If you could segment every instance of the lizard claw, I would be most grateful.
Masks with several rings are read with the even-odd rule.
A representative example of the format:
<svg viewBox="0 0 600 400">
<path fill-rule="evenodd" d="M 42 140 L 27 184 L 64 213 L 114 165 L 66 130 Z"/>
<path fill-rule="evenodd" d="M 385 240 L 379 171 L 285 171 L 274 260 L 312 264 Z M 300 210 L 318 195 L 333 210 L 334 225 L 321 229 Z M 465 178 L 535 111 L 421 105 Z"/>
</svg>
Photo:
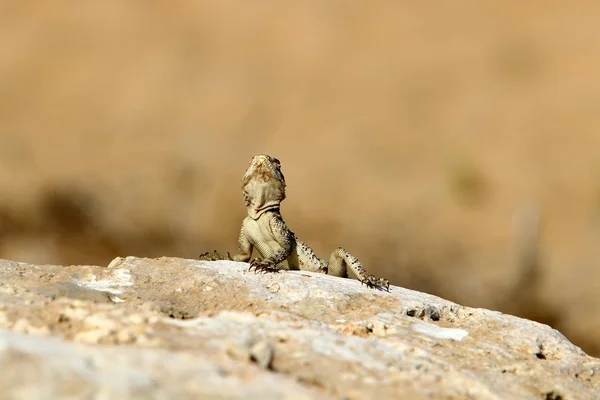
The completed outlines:
<svg viewBox="0 0 600 400">
<path fill-rule="evenodd" d="M 218 257 L 220 256 L 216 250 L 214 250 L 213 253 L 207 252 L 203 253 L 199 255 L 199 259 L 210 261 L 213 261 L 221 259 Z"/>
<path fill-rule="evenodd" d="M 249 269 L 250 272 L 254 267 L 255 273 L 262 272 L 266 272 L 264 273 L 270 272 L 274 273 L 279 272 L 279 268 L 276 268 L 275 264 L 272 260 L 268 259 L 264 260 L 260 260 L 256 258 L 251 261 Z"/>
<path fill-rule="evenodd" d="M 384 287 L 389 293 L 389 286 L 390 288 L 389 280 L 384 278 L 378 278 L 377 283 L 379 286 Z"/>
<path fill-rule="evenodd" d="M 365 275 L 360 281 L 362 287 L 362 284 L 364 284 L 369 288 L 374 288 L 376 284 L 376 278 L 372 275 Z"/>
<path fill-rule="evenodd" d="M 365 275 L 361 280 L 360 278 L 361 285 L 364 284 L 369 288 L 375 288 L 379 287 L 384 288 L 388 291 L 389 291 L 389 282 L 387 279 L 383 278 L 378 278 L 372 275 Z"/>
<path fill-rule="evenodd" d="M 231 256 L 229 252 L 226 253 L 226 257 L 224 257 L 216 250 L 214 250 L 213 253 L 208 252 L 202 253 L 199 257 L 199 259 L 211 261 L 224 260 L 232 260 Z"/>
</svg>

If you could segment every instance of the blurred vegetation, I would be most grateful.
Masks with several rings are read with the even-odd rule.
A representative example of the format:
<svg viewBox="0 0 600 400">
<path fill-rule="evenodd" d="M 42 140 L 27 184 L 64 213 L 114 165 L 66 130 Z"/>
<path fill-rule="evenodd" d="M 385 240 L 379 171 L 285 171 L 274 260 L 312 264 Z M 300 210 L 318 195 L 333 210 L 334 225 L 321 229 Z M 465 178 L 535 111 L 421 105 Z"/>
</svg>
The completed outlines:
<svg viewBox="0 0 600 400">
<path fill-rule="evenodd" d="M 467 305 L 494 308 L 551 323 L 590 353 L 600 355 L 600 317 L 588 311 L 600 307 L 598 232 L 590 222 L 599 210 L 598 179 L 591 172 L 600 160 L 600 32 L 597 28 L 597 3 L 506 2 L 493 4 L 471 0 L 459 7 L 448 1 L 430 4 L 387 0 L 376 2 L 286 2 L 178 1 L 47 3 L 10 0 L 0 3 L 0 257 L 33 263 L 106 264 L 114 257 L 127 255 L 195 257 L 208 250 L 234 251 L 244 210 L 239 181 L 252 155 L 266 152 L 281 159 L 289 194 L 282 211 L 290 227 L 325 259 L 336 246 L 346 246 L 373 272 L 387 277 L 395 284 L 439 295 Z M 535 204 L 543 233 L 528 241 L 535 251 L 525 251 L 512 221 L 520 216 L 524 204 Z M 458 149 L 459 155 L 447 162 L 447 155 Z M 534 258 L 514 256 L 540 253 Z"/>
</svg>

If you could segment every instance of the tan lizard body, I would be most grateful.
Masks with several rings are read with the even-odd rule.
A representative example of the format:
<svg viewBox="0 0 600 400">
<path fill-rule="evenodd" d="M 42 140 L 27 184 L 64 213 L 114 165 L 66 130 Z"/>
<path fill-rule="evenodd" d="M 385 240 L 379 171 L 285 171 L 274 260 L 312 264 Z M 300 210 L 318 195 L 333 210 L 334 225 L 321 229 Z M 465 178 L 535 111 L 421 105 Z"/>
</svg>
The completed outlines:
<svg viewBox="0 0 600 400">
<path fill-rule="evenodd" d="M 287 227 L 280 213 L 280 204 L 285 198 L 285 181 L 279 160 L 267 155 L 256 155 L 252 159 L 246 172 L 242 179 L 242 190 L 249 215 L 244 219 L 239 237 L 239 253 L 232 258 L 236 261 L 250 262 L 250 269 L 266 272 L 276 272 L 280 270 L 301 270 L 324 273 L 335 276 L 354 278 L 371 287 L 382 287 L 389 290 L 389 280 L 369 275 L 360 263 L 358 259 L 342 248 L 338 248 L 331 254 L 329 262 L 319 259 L 311 248 L 298 240 L 293 232 Z M 261 257 L 250 260 L 255 248 Z"/>
</svg>

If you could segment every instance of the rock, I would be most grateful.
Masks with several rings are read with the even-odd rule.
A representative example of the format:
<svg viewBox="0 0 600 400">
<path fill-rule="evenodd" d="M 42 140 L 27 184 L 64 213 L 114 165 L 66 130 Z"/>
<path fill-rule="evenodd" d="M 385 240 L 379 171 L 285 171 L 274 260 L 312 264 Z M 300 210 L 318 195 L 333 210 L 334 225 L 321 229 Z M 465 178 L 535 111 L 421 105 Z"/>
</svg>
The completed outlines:
<svg viewBox="0 0 600 400">
<path fill-rule="evenodd" d="M 250 348 L 250 352 L 251 360 L 261 367 L 266 369 L 270 368 L 273 360 L 274 354 L 273 346 L 267 341 L 261 340 L 256 343 Z"/>
<path fill-rule="evenodd" d="M 0 377 L 0 392 L 7 398 L 201 398 L 351 398 L 481 399 L 600 399 L 600 360 L 588 356 L 557 331 L 545 325 L 488 310 L 466 308 L 434 296 L 394 286 L 387 292 L 365 288 L 357 281 L 298 271 L 288 271 L 276 274 L 248 273 L 248 264 L 225 261 L 198 261 L 173 258 L 145 259 L 130 257 L 115 259 L 109 267 L 33 265 L 0 260 L 0 363 L 5 367 Z"/>
</svg>

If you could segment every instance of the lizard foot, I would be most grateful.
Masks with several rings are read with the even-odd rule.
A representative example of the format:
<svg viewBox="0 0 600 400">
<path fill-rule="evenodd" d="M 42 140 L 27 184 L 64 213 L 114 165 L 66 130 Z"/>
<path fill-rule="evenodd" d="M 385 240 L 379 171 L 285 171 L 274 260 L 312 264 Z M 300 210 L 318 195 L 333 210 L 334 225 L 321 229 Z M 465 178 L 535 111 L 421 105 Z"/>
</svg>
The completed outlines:
<svg viewBox="0 0 600 400">
<path fill-rule="evenodd" d="M 213 253 L 208 252 L 202 253 L 199 257 L 199 259 L 204 260 L 210 261 L 225 260 L 229 260 L 231 261 L 232 259 L 229 252 L 226 253 L 226 257 L 224 257 L 216 250 L 214 250 Z"/>
<path fill-rule="evenodd" d="M 389 293 L 389 282 L 387 279 L 383 278 L 378 278 L 372 275 L 365 275 L 361 280 L 360 278 L 361 285 L 364 284 L 369 288 L 379 288 L 377 287 L 385 288 Z"/>
<path fill-rule="evenodd" d="M 280 271 L 277 267 L 276 269 L 275 263 L 271 260 L 268 259 L 264 260 L 260 260 L 256 258 L 251 261 L 249 269 L 250 272 L 253 268 L 255 271 L 255 273 L 262 272 L 266 272 L 264 273 L 270 272 L 275 273 Z"/>
</svg>

